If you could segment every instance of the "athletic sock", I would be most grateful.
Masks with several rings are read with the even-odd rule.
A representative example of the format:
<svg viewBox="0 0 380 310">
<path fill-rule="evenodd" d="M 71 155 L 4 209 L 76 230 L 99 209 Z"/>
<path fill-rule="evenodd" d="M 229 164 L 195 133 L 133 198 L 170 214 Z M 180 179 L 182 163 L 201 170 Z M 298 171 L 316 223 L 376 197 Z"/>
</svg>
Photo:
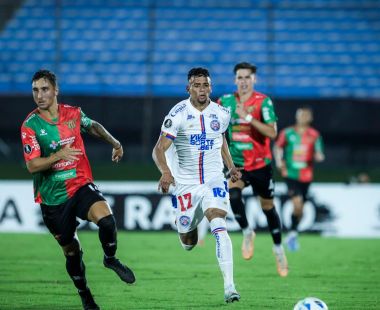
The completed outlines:
<svg viewBox="0 0 380 310">
<path fill-rule="evenodd" d="M 282 241 L 281 234 L 281 222 L 277 212 L 274 206 L 269 210 L 263 210 L 264 214 L 266 215 L 269 229 L 272 236 L 273 241 L 275 245 L 280 245 Z"/>
<path fill-rule="evenodd" d="M 74 284 L 78 291 L 84 291 L 88 290 L 87 285 L 87 283 L 85 275 L 85 267 L 84 263 L 82 259 L 83 252 L 81 250 L 80 252 L 73 256 L 66 256 L 66 269 Z"/>
<path fill-rule="evenodd" d="M 239 188 L 231 188 L 229 191 L 231 208 L 234 214 L 236 220 L 239 224 L 242 230 L 249 226 L 245 210 L 245 206 L 242 199 L 242 190 Z"/>
<path fill-rule="evenodd" d="M 293 214 L 291 216 L 291 230 L 293 231 L 297 231 L 298 225 L 300 221 L 300 218 L 297 216 Z"/>
<path fill-rule="evenodd" d="M 215 218 L 210 222 L 211 231 L 214 236 L 216 240 L 216 255 L 219 265 L 221 271 L 223 276 L 224 282 L 224 289 L 234 287 L 233 274 L 233 263 L 232 244 L 226 228 L 226 221 L 222 218 Z"/>
<path fill-rule="evenodd" d="M 111 214 L 107 216 L 98 221 L 99 233 L 99 238 L 101 242 L 104 253 L 106 258 L 114 257 L 117 249 L 116 227 L 116 223 L 113 215 Z"/>
</svg>

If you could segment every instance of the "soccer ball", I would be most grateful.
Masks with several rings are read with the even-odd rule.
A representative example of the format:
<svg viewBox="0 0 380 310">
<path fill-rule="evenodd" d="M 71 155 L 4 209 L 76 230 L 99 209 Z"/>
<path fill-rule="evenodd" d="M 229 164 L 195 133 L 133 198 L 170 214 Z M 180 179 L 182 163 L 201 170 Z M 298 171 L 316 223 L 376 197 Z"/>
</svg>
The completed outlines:
<svg viewBox="0 0 380 310">
<path fill-rule="evenodd" d="M 294 306 L 294 310 L 328 310 L 328 308 L 326 304 L 321 300 L 317 298 L 313 297 L 307 297 L 303 299 L 297 302 L 298 303 Z"/>
</svg>

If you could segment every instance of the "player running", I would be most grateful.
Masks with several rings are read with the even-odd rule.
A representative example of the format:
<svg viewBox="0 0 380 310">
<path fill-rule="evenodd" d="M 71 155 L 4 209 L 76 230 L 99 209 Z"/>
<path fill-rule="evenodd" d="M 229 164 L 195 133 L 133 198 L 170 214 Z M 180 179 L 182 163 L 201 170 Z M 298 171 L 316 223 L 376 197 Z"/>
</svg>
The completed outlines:
<svg viewBox="0 0 380 310">
<path fill-rule="evenodd" d="M 291 228 L 286 240 L 287 247 L 291 251 L 296 251 L 299 249 L 298 234 L 298 224 L 302 218 L 304 203 L 306 201 L 308 190 L 313 178 L 313 161 L 321 162 L 325 159 L 323 144 L 321 136 L 317 130 L 310 126 L 313 119 L 312 109 L 303 106 L 296 111 L 296 125 L 285 128 L 281 131 L 275 144 L 274 151 L 276 165 L 286 182 L 288 190 L 288 194 L 292 201 L 293 205 L 293 212 L 291 218 Z"/>
<path fill-rule="evenodd" d="M 173 204 L 176 209 L 176 223 L 181 243 L 184 249 L 189 251 L 195 247 L 198 239 L 197 226 L 205 216 L 210 224 L 211 230 L 216 240 L 216 255 L 224 281 L 224 297 L 226 302 L 238 301 L 241 297 L 236 290 L 233 278 L 233 265 L 232 244 L 227 231 L 225 218 L 229 207 L 229 198 L 227 184 L 223 174 L 223 161 L 229 170 L 232 181 L 236 181 L 241 175 L 232 162 L 224 136 L 230 120 L 230 114 L 228 110 L 210 100 L 211 82 L 208 70 L 203 68 L 192 68 L 188 74 L 188 84 L 187 89 L 191 97 L 182 101 L 173 107 L 162 123 L 161 134 L 153 151 L 153 158 L 162 175 L 159 181 L 159 188 L 164 193 L 168 193 L 170 186 L 174 186 L 172 193 L 173 197 Z"/>
</svg>

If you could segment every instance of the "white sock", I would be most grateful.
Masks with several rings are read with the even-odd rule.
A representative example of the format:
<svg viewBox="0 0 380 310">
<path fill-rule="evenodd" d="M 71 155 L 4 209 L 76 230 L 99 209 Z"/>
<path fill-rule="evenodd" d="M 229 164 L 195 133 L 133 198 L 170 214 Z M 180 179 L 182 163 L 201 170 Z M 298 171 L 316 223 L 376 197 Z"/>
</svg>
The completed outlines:
<svg viewBox="0 0 380 310">
<path fill-rule="evenodd" d="M 252 227 L 251 229 L 248 225 L 248 227 L 242 230 L 243 234 L 245 237 L 253 234 L 253 232 Z"/>
<path fill-rule="evenodd" d="M 232 244 L 226 228 L 226 221 L 222 218 L 214 218 L 210 223 L 211 231 L 216 239 L 216 255 L 224 280 L 224 289 L 234 287 L 233 274 L 233 263 Z"/>
</svg>

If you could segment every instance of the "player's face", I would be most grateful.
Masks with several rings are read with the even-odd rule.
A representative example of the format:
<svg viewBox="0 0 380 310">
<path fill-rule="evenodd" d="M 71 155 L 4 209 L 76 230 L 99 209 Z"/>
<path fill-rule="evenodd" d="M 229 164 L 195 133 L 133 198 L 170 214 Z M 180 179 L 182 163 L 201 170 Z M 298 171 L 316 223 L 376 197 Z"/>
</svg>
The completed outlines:
<svg viewBox="0 0 380 310">
<path fill-rule="evenodd" d="M 296 113 L 296 120 L 297 124 L 302 125 L 308 125 L 312 122 L 313 118 L 312 113 L 310 110 L 306 109 L 298 109 Z"/>
<path fill-rule="evenodd" d="M 192 76 L 189 81 L 188 89 L 191 99 L 195 102 L 201 105 L 205 104 L 209 102 L 209 96 L 211 92 L 211 81 L 209 77 L 201 76 Z"/>
<path fill-rule="evenodd" d="M 53 86 L 48 79 L 42 78 L 38 80 L 37 80 L 32 83 L 32 88 L 33 96 L 34 100 L 40 110 L 48 110 L 51 106 L 57 102 L 58 88 Z"/>
<path fill-rule="evenodd" d="M 240 95 L 241 94 L 245 94 L 251 92 L 256 81 L 256 76 L 252 72 L 250 69 L 240 69 L 236 71 L 235 80 L 235 84 L 237 85 L 237 89 Z"/>
</svg>

